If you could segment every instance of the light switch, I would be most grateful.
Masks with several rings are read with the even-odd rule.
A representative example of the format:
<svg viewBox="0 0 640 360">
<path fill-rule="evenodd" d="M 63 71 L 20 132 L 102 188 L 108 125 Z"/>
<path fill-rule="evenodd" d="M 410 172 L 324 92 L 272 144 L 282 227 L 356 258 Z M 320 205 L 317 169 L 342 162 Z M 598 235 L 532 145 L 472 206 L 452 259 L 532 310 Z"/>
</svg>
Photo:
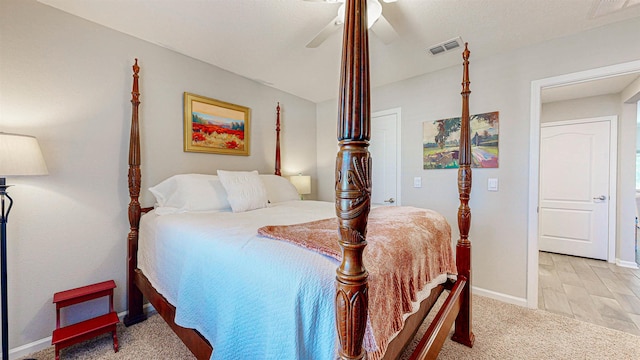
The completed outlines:
<svg viewBox="0 0 640 360">
<path fill-rule="evenodd" d="M 414 181 L 413 186 L 415 188 L 421 188 L 422 184 L 421 186 L 421 177 L 414 177 Z"/>
<path fill-rule="evenodd" d="M 497 178 L 489 178 L 488 181 L 488 191 L 498 191 L 499 183 Z"/>
</svg>

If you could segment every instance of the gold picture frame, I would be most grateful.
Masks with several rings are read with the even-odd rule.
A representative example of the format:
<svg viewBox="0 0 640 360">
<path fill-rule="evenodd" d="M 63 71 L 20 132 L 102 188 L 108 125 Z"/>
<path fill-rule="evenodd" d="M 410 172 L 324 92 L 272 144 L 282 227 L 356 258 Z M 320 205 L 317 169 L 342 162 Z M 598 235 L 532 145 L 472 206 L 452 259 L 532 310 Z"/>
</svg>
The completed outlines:
<svg viewBox="0 0 640 360">
<path fill-rule="evenodd" d="M 250 152 L 250 108 L 225 102 L 185 92 L 184 97 L 184 151 L 232 155 L 248 156 Z"/>
</svg>

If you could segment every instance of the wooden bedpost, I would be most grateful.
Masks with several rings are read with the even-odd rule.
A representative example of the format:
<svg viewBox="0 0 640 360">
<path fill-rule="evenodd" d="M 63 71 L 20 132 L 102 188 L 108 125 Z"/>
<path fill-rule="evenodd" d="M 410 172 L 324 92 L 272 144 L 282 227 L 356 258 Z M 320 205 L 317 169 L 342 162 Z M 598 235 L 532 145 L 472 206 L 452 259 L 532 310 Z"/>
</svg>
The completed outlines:
<svg viewBox="0 0 640 360">
<path fill-rule="evenodd" d="M 371 160 L 368 150 L 370 135 L 369 69 L 366 0 L 347 0 L 344 28 L 338 122 L 338 138 L 340 149 L 337 155 L 335 179 L 336 211 L 339 222 L 339 242 L 342 252 L 342 262 L 337 270 L 336 309 L 336 323 L 340 345 L 339 354 L 341 359 L 362 359 L 367 356 L 362 346 L 368 316 L 368 274 L 363 263 L 367 221 L 370 208 L 371 184 Z"/>
<path fill-rule="evenodd" d="M 276 131 L 276 142 L 275 165 L 275 170 L 274 174 L 280 176 L 281 176 L 281 165 L 280 142 L 280 106 L 278 101 L 276 111 L 277 109 Z"/>
<path fill-rule="evenodd" d="M 128 313 L 123 320 L 126 327 L 146 319 L 146 315 L 143 310 L 143 296 L 141 292 L 135 284 L 135 270 L 137 266 L 138 234 L 139 225 L 141 214 L 141 207 L 139 202 L 139 198 L 141 183 L 140 160 L 140 142 L 138 113 L 139 101 L 138 75 L 140 67 L 139 67 L 136 58 L 133 67 L 133 86 L 131 94 L 132 111 L 131 128 L 129 150 L 129 162 L 128 181 L 130 200 L 128 208 L 128 214 L 130 226 L 130 231 L 128 235 L 127 278 L 127 295 Z"/>
<path fill-rule="evenodd" d="M 471 161 L 470 123 L 469 112 L 469 96 L 471 92 L 469 86 L 469 54 L 467 42 L 463 54 L 463 71 L 462 109 L 459 158 L 458 184 L 460 204 L 458 211 L 458 224 L 460 235 L 456 248 L 456 258 L 458 275 L 467 278 L 467 283 L 463 291 L 461 307 L 455 323 L 455 331 L 452 339 L 467 346 L 472 347 L 474 342 L 474 335 L 472 331 L 471 288 L 471 243 L 468 238 L 471 221 L 471 212 L 468 204 L 470 196 L 472 182 Z"/>
</svg>

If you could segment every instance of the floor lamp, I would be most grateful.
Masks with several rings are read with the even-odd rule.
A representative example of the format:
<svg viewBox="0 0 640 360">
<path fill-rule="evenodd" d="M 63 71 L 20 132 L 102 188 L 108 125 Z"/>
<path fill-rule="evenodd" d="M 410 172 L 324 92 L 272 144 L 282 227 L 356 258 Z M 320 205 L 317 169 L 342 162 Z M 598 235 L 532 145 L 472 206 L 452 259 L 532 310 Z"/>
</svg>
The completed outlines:
<svg viewBox="0 0 640 360">
<path fill-rule="evenodd" d="M 31 136 L 5 133 L 0 132 L 0 204 L 2 213 L 0 218 L 1 224 L 1 242 L 0 246 L 1 258 L 1 291 L 2 313 L 2 360 L 9 360 L 8 329 L 7 276 L 7 235 L 6 226 L 9 214 L 13 204 L 12 198 L 8 195 L 7 190 L 10 185 L 6 185 L 6 176 L 45 175 L 48 173 L 41 151 L 36 138 Z"/>
</svg>

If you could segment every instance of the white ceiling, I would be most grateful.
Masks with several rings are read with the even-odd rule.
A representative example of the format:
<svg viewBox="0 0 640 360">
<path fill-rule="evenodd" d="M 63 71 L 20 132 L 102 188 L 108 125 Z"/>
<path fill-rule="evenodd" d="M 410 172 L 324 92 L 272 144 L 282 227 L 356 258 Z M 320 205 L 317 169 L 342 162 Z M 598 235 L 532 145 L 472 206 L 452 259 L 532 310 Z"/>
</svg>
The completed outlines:
<svg viewBox="0 0 640 360">
<path fill-rule="evenodd" d="M 318 47 L 313 49 L 304 47 L 336 15 L 339 4 L 298 0 L 37 0 L 43 3 L 103 25 L 159 45 L 314 102 L 335 98 L 338 94 L 341 32 L 334 34 Z M 413 77 L 461 63 L 460 49 L 432 57 L 426 50 L 431 46 L 459 36 L 469 44 L 473 60 L 631 18 L 640 16 L 640 0 L 399 0 L 393 3 L 382 3 L 384 17 L 392 24 L 400 37 L 386 46 L 374 35 L 370 35 L 371 81 L 374 87 Z"/>
</svg>

